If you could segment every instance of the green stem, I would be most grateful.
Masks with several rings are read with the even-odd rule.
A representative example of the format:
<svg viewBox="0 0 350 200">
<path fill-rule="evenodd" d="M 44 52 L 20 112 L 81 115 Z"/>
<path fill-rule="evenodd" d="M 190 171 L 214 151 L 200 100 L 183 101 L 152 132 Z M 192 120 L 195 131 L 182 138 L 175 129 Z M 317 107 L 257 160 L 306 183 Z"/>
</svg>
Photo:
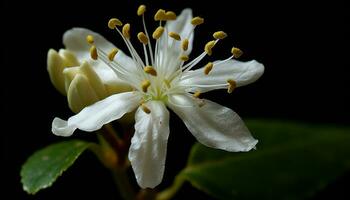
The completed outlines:
<svg viewBox="0 0 350 200">
<path fill-rule="evenodd" d="M 154 199 L 159 200 L 168 200 L 172 198 L 176 194 L 183 184 L 184 183 L 184 179 L 179 175 L 177 175 L 172 185 L 168 188 L 157 194 L 156 198 Z"/>
<path fill-rule="evenodd" d="M 112 171 L 113 178 L 116 184 L 121 196 L 124 200 L 134 200 L 135 198 L 135 192 L 130 182 L 129 183 L 129 178 L 126 173 L 126 170 L 124 169 L 116 168 L 110 171 Z"/>
</svg>

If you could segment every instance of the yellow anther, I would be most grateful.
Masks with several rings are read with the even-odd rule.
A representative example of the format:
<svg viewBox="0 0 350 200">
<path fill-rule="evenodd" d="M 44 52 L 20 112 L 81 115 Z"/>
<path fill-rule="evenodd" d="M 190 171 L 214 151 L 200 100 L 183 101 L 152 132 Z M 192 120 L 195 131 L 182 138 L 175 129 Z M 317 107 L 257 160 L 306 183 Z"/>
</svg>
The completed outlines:
<svg viewBox="0 0 350 200">
<path fill-rule="evenodd" d="M 141 87 L 143 92 L 147 92 L 148 87 L 151 85 L 150 81 L 148 80 L 144 80 L 143 82 L 142 80 Z"/>
<path fill-rule="evenodd" d="M 183 61 L 188 61 L 189 60 L 189 56 L 185 55 L 180 56 L 180 59 Z"/>
<path fill-rule="evenodd" d="M 130 24 L 128 23 L 124 25 L 122 29 L 122 33 L 123 35 L 126 39 L 130 39 Z"/>
<path fill-rule="evenodd" d="M 201 93 L 200 91 L 196 91 L 193 95 L 193 97 L 198 98 L 200 97 Z"/>
<path fill-rule="evenodd" d="M 233 91 L 236 87 L 236 82 L 234 80 L 230 79 L 228 80 L 227 81 L 228 85 L 229 84 L 227 92 L 230 93 L 234 92 Z"/>
<path fill-rule="evenodd" d="M 148 37 L 144 34 L 146 33 L 140 32 L 139 32 L 137 36 L 137 37 L 141 43 L 146 44 L 148 43 Z"/>
<path fill-rule="evenodd" d="M 204 68 L 204 74 L 207 75 L 209 74 L 213 67 L 213 63 L 211 62 L 210 62 L 206 64 Z"/>
<path fill-rule="evenodd" d="M 191 24 L 195 26 L 199 25 L 204 23 L 204 19 L 200 17 L 195 17 L 191 20 Z"/>
<path fill-rule="evenodd" d="M 164 28 L 162 26 L 158 26 L 160 27 L 156 27 L 158 28 L 153 32 L 152 37 L 157 40 L 158 39 L 160 38 L 164 31 Z"/>
<path fill-rule="evenodd" d="M 182 42 L 181 46 L 183 50 L 183 51 L 187 51 L 188 50 L 189 40 L 188 39 L 184 39 Z"/>
<path fill-rule="evenodd" d="M 164 80 L 165 85 L 166 83 L 167 88 L 170 88 L 171 86 L 169 80 L 165 79 Z"/>
<path fill-rule="evenodd" d="M 117 25 L 118 26 L 122 26 L 123 24 L 120 20 L 116 18 L 111 18 L 113 19 L 110 19 L 108 23 L 108 27 L 111 29 L 115 29 Z"/>
<path fill-rule="evenodd" d="M 97 60 L 98 58 L 97 50 L 95 46 L 93 46 L 95 45 L 91 46 L 90 51 L 90 55 L 93 60 Z"/>
<path fill-rule="evenodd" d="M 227 34 L 225 32 L 221 31 L 218 31 L 214 33 L 213 36 L 215 39 L 223 39 L 227 37 Z"/>
<path fill-rule="evenodd" d="M 146 6 L 145 5 L 141 5 L 138 7 L 137 14 L 139 16 L 140 16 L 144 14 L 146 10 Z"/>
<path fill-rule="evenodd" d="M 94 43 L 94 37 L 91 35 L 87 35 L 86 38 L 87 43 L 91 45 Z"/>
<path fill-rule="evenodd" d="M 153 76 L 157 76 L 157 73 L 155 69 L 151 66 L 145 66 L 144 68 L 144 72 L 145 72 Z"/>
<path fill-rule="evenodd" d="M 159 9 L 154 16 L 154 20 L 157 21 L 162 21 L 166 19 L 166 14 L 165 10 L 161 9 Z"/>
<path fill-rule="evenodd" d="M 231 52 L 235 58 L 239 58 L 243 53 L 244 52 L 239 49 L 240 48 L 233 47 L 231 50 Z"/>
<path fill-rule="evenodd" d="M 117 48 L 113 48 L 108 55 L 108 59 L 111 61 L 113 61 L 115 56 L 118 52 L 119 50 Z"/>
<path fill-rule="evenodd" d="M 167 11 L 165 14 L 165 19 L 168 20 L 176 20 L 177 16 L 175 13 L 176 12 L 171 11 Z"/>
<path fill-rule="evenodd" d="M 181 39 L 180 35 L 177 33 L 173 32 L 169 32 L 168 36 L 169 34 L 169 38 L 170 37 L 176 40 L 180 41 Z"/>
<path fill-rule="evenodd" d="M 143 102 L 141 105 L 142 110 L 147 114 L 150 114 L 151 112 L 151 111 Z"/>
<path fill-rule="evenodd" d="M 210 41 L 206 44 L 204 49 L 206 53 L 210 56 L 212 55 L 212 49 L 215 45 L 215 41 L 213 40 L 211 41 Z"/>
</svg>

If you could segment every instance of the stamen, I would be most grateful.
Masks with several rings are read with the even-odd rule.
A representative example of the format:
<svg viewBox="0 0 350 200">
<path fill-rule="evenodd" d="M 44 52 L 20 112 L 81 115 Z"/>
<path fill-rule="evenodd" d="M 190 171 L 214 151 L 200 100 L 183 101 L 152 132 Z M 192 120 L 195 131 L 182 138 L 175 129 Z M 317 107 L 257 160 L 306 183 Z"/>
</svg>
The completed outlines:
<svg viewBox="0 0 350 200">
<path fill-rule="evenodd" d="M 98 56 L 96 46 L 92 45 L 94 46 L 91 46 L 90 51 L 90 55 L 93 60 L 97 60 L 98 58 Z"/>
<path fill-rule="evenodd" d="M 176 16 L 175 12 L 171 11 L 167 11 L 165 14 L 165 19 L 168 20 L 176 20 L 177 16 Z"/>
<path fill-rule="evenodd" d="M 229 84 L 227 92 L 229 93 L 229 94 L 233 92 L 233 91 L 236 87 L 236 82 L 234 80 L 230 79 L 228 80 L 227 81 L 228 85 Z"/>
<path fill-rule="evenodd" d="M 214 33 L 213 36 L 215 39 L 223 39 L 227 37 L 227 34 L 225 32 L 221 31 L 218 31 Z"/>
<path fill-rule="evenodd" d="M 154 20 L 157 21 L 162 21 L 166 20 L 166 14 L 165 10 L 161 9 L 159 9 L 154 16 Z"/>
<path fill-rule="evenodd" d="M 86 40 L 88 44 L 92 45 L 94 42 L 94 37 L 91 35 L 87 35 Z"/>
<path fill-rule="evenodd" d="M 204 74 L 207 75 L 209 74 L 213 67 L 213 63 L 211 62 L 210 62 L 206 64 L 204 68 Z"/>
<path fill-rule="evenodd" d="M 188 61 L 189 60 L 189 56 L 185 55 L 180 56 L 180 59 L 183 61 Z"/>
<path fill-rule="evenodd" d="M 137 36 L 140 42 L 146 45 L 148 42 L 148 37 L 144 34 L 146 33 L 140 32 L 139 32 Z"/>
<path fill-rule="evenodd" d="M 130 24 L 128 23 L 124 25 L 122 29 L 123 36 L 127 39 L 130 39 Z"/>
<path fill-rule="evenodd" d="M 211 40 L 213 41 L 209 41 L 205 46 L 204 50 L 210 57 L 212 54 L 212 49 L 215 45 L 215 40 Z"/>
<path fill-rule="evenodd" d="M 140 16 L 144 14 L 146 10 L 146 6 L 145 5 L 141 5 L 138 7 L 137 14 L 139 16 Z"/>
<path fill-rule="evenodd" d="M 169 34 L 169 38 L 170 37 L 176 40 L 180 41 L 181 39 L 180 35 L 177 33 L 173 32 L 169 32 L 168 36 Z"/>
<path fill-rule="evenodd" d="M 153 32 L 152 37 L 157 40 L 158 39 L 160 38 L 164 31 L 164 28 L 162 26 L 158 26 L 160 27 L 156 27 L 158 28 Z"/>
<path fill-rule="evenodd" d="M 168 79 L 164 79 L 164 83 L 166 84 L 167 88 L 170 88 L 171 87 L 170 83 Z"/>
<path fill-rule="evenodd" d="M 191 24 L 195 26 L 196 26 L 200 25 L 204 23 L 204 19 L 200 17 L 195 17 L 191 20 Z"/>
<path fill-rule="evenodd" d="M 240 48 L 233 47 L 231 50 L 231 52 L 235 58 L 239 58 L 243 53 L 244 52 L 239 49 Z"/>
<path fill-rule="evenodd" d="M 200 97 L 201 93 L 200 91 L 196 91 L 193 95 L 193 97 L 198 98 Z"/>
<path fill-rule="evenodd" d="M 151 66 L 145 66 L 144 68 L 144 72 L 145 72 L 153 76 L 157 76 L 157 73 L 155 69 Z"/>
<path fill-rule="evenodd" d="M 111 61 L 113 61 L 115 56 L 118 52 L 119 50 L 117 48 L 113 48 L 108 55 L 108 59 Z"/>
<path fill-rule="evenodd" d="M 116 18 L 111 18 L 113 19 L 110 19 L 108 23 L 108 27 L 111 29 L 115 29 L 117 25 L 118 26 L 122 26 L 123 24 L 120 20 Z"/>
<path fill-rule="evenodd" d="M 141 105 L 142 110 L 147 114 L 150 114 L 151 112 L 151 111 L 143 102 Z"/>
<path fill-rule="evenodd" d="M 148 87 L 151 85 L 150 81 L 148 80 L 144 80 L 143 82 L 142 80 L 141 87 L 143 92 L 147 92 Z"/>
<path fill-rule="evenodd" d="M 187 51 L 188 50 L 189 40 L 188 39 L 184 39 L 182 42 L 181 48 L 182 46 L 183 51 Z"/>
</svg>

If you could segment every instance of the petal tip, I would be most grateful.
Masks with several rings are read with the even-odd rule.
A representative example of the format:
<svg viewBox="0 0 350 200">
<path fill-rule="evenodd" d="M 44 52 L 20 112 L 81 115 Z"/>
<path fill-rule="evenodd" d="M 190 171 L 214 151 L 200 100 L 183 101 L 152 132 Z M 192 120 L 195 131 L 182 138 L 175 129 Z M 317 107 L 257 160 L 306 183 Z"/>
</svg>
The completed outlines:
<svg viewBox="0 0 350 200">
<path fill-rule="evenodd" d="M 52 124 L 52 133 L 58 136 L 62 136 L 67 137 L 72 135 L 75 129 L 76 128 L 72 127 L 69 126 L 67 121 L 61 119 L 56 117 L 53 121 Z"/>
</svg>

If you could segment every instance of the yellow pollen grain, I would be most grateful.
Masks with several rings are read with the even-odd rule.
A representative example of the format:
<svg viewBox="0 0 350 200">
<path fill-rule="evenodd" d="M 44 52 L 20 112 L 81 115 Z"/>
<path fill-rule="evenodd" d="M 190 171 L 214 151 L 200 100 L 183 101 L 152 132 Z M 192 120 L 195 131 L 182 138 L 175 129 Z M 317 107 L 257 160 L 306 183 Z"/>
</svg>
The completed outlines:
<svg viewBox="0 0 350 200">
<path fill-rule="evenodd" d="M 204 19 L 200 17 L 196 16 L 198 17 L 194 17 L 191 21 L 191 24 L 195 26 L 197 26 L 204 23 Z"/>
<path fill-rule="evenodd" d="M 200 91 L 196 91 L 193 95 L 193 97 L 198 98 L 200 97 L 201 93 Z"/>
<path fill-rule="evenodd" d="M 108 23 L 108 27 L 111 29 L 115 29 L 117 25 L 118 26 L 122 26 L 123 24 L 120 20 L 116 18 L 111 18 L 113 19 L 110 19 Z"/>
<path fill-rule="evenodd" d="M 231 52 L 235 58 L 239 58 L 243 53 L 244 52 L 239 49 L 240 48 L 233 47 L 231 50 Z"/>
<path fill-rule="evenodd" d="M 236 87 L 236 82 L 234 80 L 230 79 L 228 80 L 227 81 L 228 85 L 229 84 L 227 92 L 229 93 L 229 94 L 233 92 L 233 91 Z"/>
<path fill-rule="evenodd" d="M 170 37 L 176 40 L 180 41 L 181 39 L 181 38 L 179 34 L 174 32 L 169 32 L 169 37 Z"/>
<path fill-rule="evenodd" d="M 117 48 L 113 48 L 109 53 L 108 55 L 108 59 L 111 61 L 113 61 L 115 57 L 119 50 Z"/>
<path fill-rule="evenodd" d="M 143 92 L 147 92 L 148 88 L 151 84 L 149 80 L 144 80 L 143 82 L 142 80 L 141 87 Z"/>
<path fill-rule="evenodd" d="M 210 56 L 212 55 L 212 49 L 215 45 L 215 41 L 213 40 L 211 41 L 210 41 L 205 45 L 204 49 L 206 53 Z"/>
<path fill-rule="evenodd" d="M 122 33 L 123 35 L 126 39 L 130 39 L 130 24 L 128 23 L 124 25 L 122 29 Z"/>
<path fill-rule="evenodd" d="M 144 72 L 145 72 L 153 76 L 157 76 L 157 73 L 155 69 L 151 66 L 145 66 L 144 68 Z"/>
<path fill-rule="evenodd" d="M 210 62 L 206 64 L 204 68 L 204 74 L 207 75 L 209 74 L 213 67 L 213 63 L 211 62 Z"/>
<path fill-rule="evenodd" d="M 137 36 L 137 37 L 141 43 L 146 44 L 148 43 L 148 37 L 144 34 L 146 33 L 140 32 L 139 32 Z"/>
<path fill-rule="evenodd" d="M 183 61 L 188 61 L 189 60 L 189 56 L 187 55 L 184 55 L 180 56 L 180 59 Z"/>
<path fill-rule="evenodd" d="M 150 114 L 151 112 L 151 111 L 143 102 L 141 105 L 142 110 L 147 114 Z"/>
<path fill-rule="evenodd" d="M 90 51 L 90 55 L 93 60 L 97 60 L 98 58 L 97 50 L 95 46 L 93 46 L 95 45 L 91 46 Z"/>
<path fill-rule="evenodd" d="M 94 37 L 91 35 L 87 35 L 86 38 L 87 43 L 91 45 L 94 43 Z"/>
<path fill-rule="evenodd" d="M 146 6 L 144 5 L 140 5 L 137 10 L 137 15 L 140 16 L 144 14 L 146 10 Z"/>
<path fill-rule="evenodd" d="M 165 14 L 165 19 L 168 20 L 176 20 L 177 16 L 175 13 L 176 12 L 171 11 L 167 11 Z"/>
<path fill-rule="evenodd" d="M 157 27 L 155 31 L 153 32 L 152 37 L 157 40 L 158 39 L 160 38 L 164 31 L 164 28 L 162 26 L 158 26 L 160 27 Z"/>
<path fill-rule="evenodd" d="M 181 46 L 183 50 L 183 51 L 187 51 L 188 50 L 189 40 L 188 39 L 184 39 L 182 42 Z"/>
<path fill-rule="evenodd" d="M 159 9 L 154 16 L 154 20 L 157 21 L 162 21 L 166 19 L 166 14 L 165 10 L 161 9 Z"/>
<path fill-rule="evenodd" d="M 227 34 L 225 32 L 221 31 L 218 31 L 214 33 L 213 36 L 215 39 L 223 39 L 227 37 Z"/>
</svg>

